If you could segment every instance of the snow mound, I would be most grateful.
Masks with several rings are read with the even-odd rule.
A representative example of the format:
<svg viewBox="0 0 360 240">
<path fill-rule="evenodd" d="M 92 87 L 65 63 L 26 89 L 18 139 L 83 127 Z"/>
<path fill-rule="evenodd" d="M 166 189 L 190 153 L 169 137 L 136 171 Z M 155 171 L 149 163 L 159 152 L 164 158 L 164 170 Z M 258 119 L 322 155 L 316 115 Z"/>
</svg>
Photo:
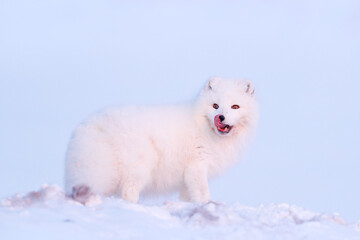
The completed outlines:
<svg viewBox="0 0 360 240">
<path fill-rule="evenodd" d="M 40 190 L 23 195 L 19 194 L 2 200 L 0 204 L 0 228 L 2 239 L 62 239 L 166 239 L 303 239 L 360 239 L 360 225 L 347 223 L 337 215 L 330 215 L 311 212 L 298 207 L 285 204 L 274 204 L 266 206 L 252 207 L 236 204 L 229 205 L 221 203 L 211 202 L 207 204 L 197 204 L 182 202 L 167 202 L 161 205 L 155 205 L 149 206 L 129 203 L 117 198 L 103 198 L 96 196 L 85 206 L 68 198 L 60 187 L 44 185 Z"/>
</svg>

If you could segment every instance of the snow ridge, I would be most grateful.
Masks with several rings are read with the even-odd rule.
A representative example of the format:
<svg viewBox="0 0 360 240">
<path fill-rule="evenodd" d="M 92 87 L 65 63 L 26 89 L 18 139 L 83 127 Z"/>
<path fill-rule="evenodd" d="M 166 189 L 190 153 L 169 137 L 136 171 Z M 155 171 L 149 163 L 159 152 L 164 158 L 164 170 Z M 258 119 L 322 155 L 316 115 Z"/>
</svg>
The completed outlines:
<svg viewBox="0 0 360 240">
<path fill-rule="evenodd" d="M 267 206 L 251 207 L 235 203 L 230 205 L 221 203 L 211 202 L 207 204 L 197 204 L 182 202 L 167 202 L 162 205 L 155 205 L 149 206 L 129 203 L 117 198 L 102 198 L 96 195 L 86 207 L 65 196 L 63 190 L 58 186 L 51 186 L 45 185 L 39 190 L 23 195 L 19 194 L 2 200 L 0 206 L 0 230 L 5 239 L 31 239 L 35 237 L 42 239 L 63 239 L 67 237 L 74 239 L 208 239 L 314 239 L 354 239 L 360 240 L 360 225 L 347 223 L 337 215 L 330 215 L 310 212 L 299 207 L 286 204 L 272 204 Z"/>
</svg>

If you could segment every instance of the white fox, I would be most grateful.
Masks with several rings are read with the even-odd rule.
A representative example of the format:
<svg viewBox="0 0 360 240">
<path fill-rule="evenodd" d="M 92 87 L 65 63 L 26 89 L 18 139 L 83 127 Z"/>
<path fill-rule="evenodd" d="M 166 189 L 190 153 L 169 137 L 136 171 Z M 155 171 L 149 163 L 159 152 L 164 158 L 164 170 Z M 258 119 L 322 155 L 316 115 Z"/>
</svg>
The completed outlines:
<svg viewBox="0 0 360 240">
<path fill-rule="evenodd" d="M 155 107 L 123 107 L 108 109 L 91 117 L 86 121 L 78 126 L 69 144 L 66 161 L 66 178 L 65 182 L 67 194 L 84 203 L 91 194 L 99 194 L 104 196 L 119 195 L 124 199 L 133 202 L 138 202 L 140 195 L 168 193 L 179 190 L 181 199 L 194 202 L 205 203 L 211 199 L 208 184 L 208 179 L 223 172 L 227 168 L 235 163 L 257 122 L 258 110 L 255 98 L 253 85 L 247 80 L 227 80 L 219 78 L 211 78 L 205 85 L 198 98 L 190 104 Z"/>
</svg>

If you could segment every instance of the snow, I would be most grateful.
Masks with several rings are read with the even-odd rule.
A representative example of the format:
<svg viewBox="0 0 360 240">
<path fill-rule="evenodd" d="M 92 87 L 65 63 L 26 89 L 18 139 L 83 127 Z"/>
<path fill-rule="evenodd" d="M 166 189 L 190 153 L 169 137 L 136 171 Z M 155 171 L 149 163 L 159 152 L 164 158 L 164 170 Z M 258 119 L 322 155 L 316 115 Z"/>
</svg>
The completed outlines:
<svg viewBox="0 0 360 240">
<path fill-rule="evenodd" d="M 106 198 L 96 197 L 87 207 L 65 196 L 63 190 L 57 185 L 49 186 L 44 184 L 41 189 L 24 195 L 20 194 L 2 200 L 0 210 L 0 225 L 1 239 L 101 239 L 253 239 L 312 239 L 316 240 L 327 239 L 346 239 L 350 240 L 360 239 L 360 225 L 346 223 L 340 216 L 316 213 L 286 204 L 273 204 L 250 207 L 238 203 L 230 204 L 212 202 L 202 205 L 176 201 L 150 205 L 129 203 L 117 197 Z"/>
</svg>

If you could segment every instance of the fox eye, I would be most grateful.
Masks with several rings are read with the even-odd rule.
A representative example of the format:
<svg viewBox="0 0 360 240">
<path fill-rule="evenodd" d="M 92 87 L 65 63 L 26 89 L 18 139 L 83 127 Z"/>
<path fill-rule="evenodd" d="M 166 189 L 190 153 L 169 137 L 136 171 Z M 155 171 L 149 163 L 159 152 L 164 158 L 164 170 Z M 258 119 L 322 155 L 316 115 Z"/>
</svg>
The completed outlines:
<svg viewBox="0 0 360 240">
<path fill-rule="evenodd" d="M 213 107 L 214 109 L 218 109 L 219 107 L 219 105 L 215 103 L 214 102 Z"/>
<path fill-rule="evenodd" d="M 234 105 L 230 108 L 235 109 L 239 109 L 241 107 L 238 105 Z"/>
</svg>

